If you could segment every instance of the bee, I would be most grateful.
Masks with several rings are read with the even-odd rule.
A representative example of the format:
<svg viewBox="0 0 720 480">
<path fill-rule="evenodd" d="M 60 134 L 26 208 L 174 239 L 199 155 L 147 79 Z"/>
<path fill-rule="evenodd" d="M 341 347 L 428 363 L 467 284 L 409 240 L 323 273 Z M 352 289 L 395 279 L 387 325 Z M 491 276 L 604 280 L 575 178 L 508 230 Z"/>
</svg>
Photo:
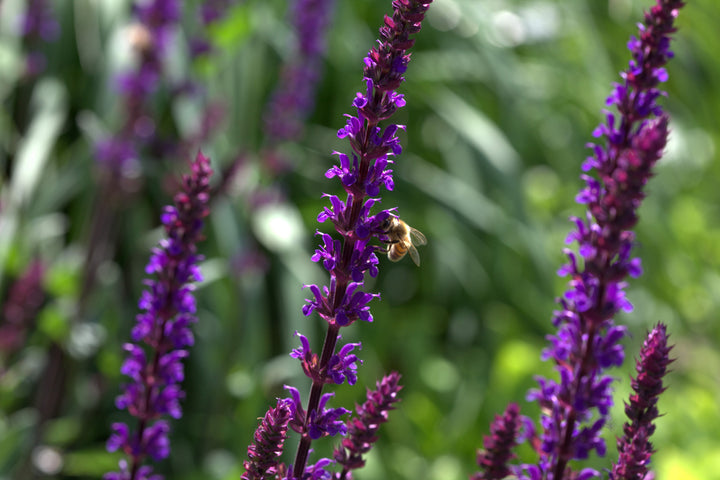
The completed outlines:
<svg viewBox="0 0 720 480">
<path fill-rule="evenodd" d="M 395 262 L 400 261 L 408 252 L 415 265 L 420 266 L 420 257 L 415 245 L 424 245 L 427 243 L 426 238 L 420 231 L 410 226 L 399 218 L 392 216 L 384 220 L 381 226 L 382 231 L 387 238 L 384 242 L 388 245 L 386 249 L 389 260 Z"/>
<path fill-rule="evenodd" d="M 135 53 L 141 55 L 146 55 L 151 53 L 154 48 L 154 43 L 155 43 L 153 34 L 148 27 L 139 22 L 130 24 L 126 28 L 127 40 L 130 46 Z"/>
</svg>

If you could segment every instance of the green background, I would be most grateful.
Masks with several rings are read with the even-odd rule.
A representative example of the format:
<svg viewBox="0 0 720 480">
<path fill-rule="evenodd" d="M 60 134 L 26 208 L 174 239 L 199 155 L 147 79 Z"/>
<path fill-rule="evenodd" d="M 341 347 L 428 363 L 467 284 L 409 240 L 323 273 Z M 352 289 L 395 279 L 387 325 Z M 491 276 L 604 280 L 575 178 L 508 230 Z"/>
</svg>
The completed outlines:
<svg viewBox="0 0 720 480">
<path fill-rule="evenodd" d="M 351 407 L 387 371 L 402 373 L 402 400 L 357 479 L 462 480 L 476 470 L 475 454 L 493 416 L 516 400 L 524 413 L 537 418 L 537 408 L 523 399 L 536 374 L 551 374 L 550 365 L 539 362 L 557 297 L 566 287 L 557 275 L 571 215 L 585 214 L 573 200 L 582 183 L 578 175 L 607 96 L 630 58 L 625 46 L 650 2 L 635 0 L 478 1 L 436 0 L 418 36 L 402 91 L 408 103 L 392 120 L 408 127 L 400 136 L 404 151 L 395 161 L 395 190 L 383 195 L 383 208 L 397 207 L 400 216 L 427 236 L 420 269 L 407 259 L 394 265 L 381 257 L 380 276 L 367 284 L 383 298 L 371 304 L 375 323 L 359 322 L 343 331 L 343 340 L 363 342 L 358 384 L 327 388 L 337 394 L 332 405 Z M 19 75 L 23 49 L 12 29 L 12 14 L 21 2 L 6 0 L 0 7 L 0 153 L 3 229 L 0 233 L 0 298 L 36 255 L 47 263 L 46 301 L 23 349 L 1 360 L 6 371 L 0 379 L 0 478 L 97 478 L 117 464 L 118 456 L 104 452 L 110 424 L 129 417 L 112 406 L 121 381 L 122 344 L 129 339 L 149 252 L 159 237 L 159 213 L 172 197 L 172 179 L 186 170 L 188 158 L 144 158 L 138 187 L 121 208 L 110 209 L 113 241 L 90 296 L 79 299 L 93 208 L 104 201 L 91 146 L 97 138 L 120 127 L 123 115 L 111 82 L 127 63 L 122 34 L 130 19 L 128 2 L 54 2 L 63 35 L 43 48 L 49 63 L 41 77 L 29 81 Z M 166 87 L 154 97 L 152 107 L 164 132 L 183 138 L 197 120 L 204 101 L 220 101 L 226 119 L 202 148 L 219 171 L 243 154 L 242 167 L 230 190 L 215 200 L 202 245 L 204 282 L 198 286 L 197 341 L 186 364 L 184 418 L 172 422 L 172 455 L 157 468 L 176 480 L 238 478 L 257 422 L 288 382 L 307 392 L 309 382 L 288 352 L 299 344 L 294 331 L 301 331 L 318 350 L 324 335 L 321 319 L 302 316 L 303 284 L 327 282 L 325 271 L 309 259 L 316 244 L 317 214 L 325 204 L 322 192 L 340 194 L 339 182 L 323 175 L 335 161 L 332 150 L 349 151 L 347 143 L 335 138 L 357 90 L 362 89 L 362 59 L 373 44 L 390 0 L 337 1 L 315 107 L 300 141 L 281 146 L 290 168 L 280 174 L 263 167 L 263 112 L 284 59 L 294 56 L 283 0 L 248 1 L 232 9 L 209 33 L 218 50 L 211 58 L 190 62 L 181 41 L 198 30 L 195 2 L 186 2 L 180 41 L 165 66 L 171 78 L 191 77 L 207 90 L 193 102 L 174 99 Z M 716 53 L 720 6 L 716 0 L 690 0 L 679 16 L 663 105 L 671 116 L 671 139 L 640 211 L 636 253 L 643 259 L 644 276 L 630 281 L 628 296 L 636 309 L 616 319 L 629 328 L 626 365 L 610 373 L 618 378 L 606 459 L 591 459 L 586 465 L 607 469 L 615 457 L 614 439 L 621 431 L 633 362 L 647 330 L 660 320 L 668 325 L 676 359 L 660 400 L 653 463 L 659 480 L 720 479 L 720 332 L 717 321 L 720 298 L 720 163 L 717 159 L 720 66 Z M 62 358 L 63 381 L 49 384 L 42 366 Z M 60 460 L 59 473 L 41 474 L 30 465 L 44 458 Z M 39 404 L 54 404 L 57 414 L 39 430 Z M 329 456 L 334 440 L 316 441 L 314 458 Z M 296 438 L 290 438 L 286 462 L 292 462 Z M 521 458 L 532 462 L 529 450 L 520 448 Z"/>
</svg>

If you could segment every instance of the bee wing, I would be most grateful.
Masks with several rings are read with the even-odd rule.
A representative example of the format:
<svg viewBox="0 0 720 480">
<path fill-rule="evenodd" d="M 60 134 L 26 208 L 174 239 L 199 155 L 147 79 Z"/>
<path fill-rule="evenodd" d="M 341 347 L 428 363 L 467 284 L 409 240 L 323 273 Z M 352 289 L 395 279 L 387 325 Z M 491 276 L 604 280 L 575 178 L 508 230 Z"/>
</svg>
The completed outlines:
<svg viewBox="0 0 720 480">
<path fill-rule="evenodd" d="M 408 252 L 411 258 L 416 265 L 416 266 L 420 266 L 420 259 L 419 254 L 416 248 L 411 244 L 410 246 L 409 244 Z"/>
<path fill-rule="evenodd" d="M 425 237 L 423 233 L 414 228 L 410 227 L 409 230 L 410 230 L 410 234 L 413 244 L 418 245 L 426 245 L 427 243 L 426 237 Z"/>
</svg>

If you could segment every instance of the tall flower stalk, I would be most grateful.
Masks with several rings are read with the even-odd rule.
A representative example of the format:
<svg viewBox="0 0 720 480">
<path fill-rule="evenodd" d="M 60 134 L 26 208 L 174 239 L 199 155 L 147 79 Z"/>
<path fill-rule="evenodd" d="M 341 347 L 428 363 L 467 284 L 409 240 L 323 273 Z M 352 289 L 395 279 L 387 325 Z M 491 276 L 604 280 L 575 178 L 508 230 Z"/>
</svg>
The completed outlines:
<svg viewBox="0 0 720 480">
<path fill-rule="evenodd" d="M 313 465 L 307 465 L 312 442 L 320 437 L 347 433 L 347 427 L 340 417 L 350 412 L 343 408 L 325 408 L 332 394 L 322 394 L 325 383 L 355 383 L 358 358 L 353 352 L 360 344 L 345 344 L 337 349 L 341 328 L 349 326 L 357 320 L 374 321 L 368 303 L 380 294 L 362 291 L 366 273 L 374 277 L 378 274 L 377 244 L 371 240 L 384 238 L 381 224 L 392 215 L 389 209 L 372 215 L 371 210 L 380 200 L 381 188 L 392 190 L 393 186 L 390 155 L 400 155 L 401 147 L 396 134 L 402 126 L 393 123 L 381 128 L 380 122 L 389 119 L 405 102 L 403 96 L 395 92 L 402 82 L 410 57 L 408 50 L 415 42 L 409 36 L 418 32 L 431 1 L 393 0 L 393 17 L 386 16 L 378 44 L 365 59 L 364 77 L 366 89 L 358 93 L 353 103 L 357 115 L 347 115 L 346 126 L 339 130 L 338 138 L 348 138 L 352 150 L 350 154 L 335 152 L 341 162 L 327 171 L 326 178 L 338 177 L 346 193 L 344 200 L 335 195 L 327 195 L 330 204 L 317 216 L 320 223 L 331 221 L 340 239 L 319 231 L 322 242 L 311 259 L 323 265 L 330 275 L 329 286 L 305 285 L 313 295 L 302 309 L 306 317 L 315 312 L 329 325 L 320 355 L 312 351 L 308 339 L 300 334 L 301 347 L 293 351 L 292 356 L 301 360 L 304 372 L 312 381 L 307 407 L 303 408 L 299 391 L 292 387 L 286 387 L 290 392 L 291 428 L 301 435 L 296 457 L 288 478 L 320 478 L 327 473 L 324 468 L 332 461 L 323 458 Z M 257 478 L 246 473 L 245 478 Z"/>
<path fill-rule="evenodd" d="M 538 463 L 523 465 L 515 471 L 519 478 L 537 480 L 585 479 L 598 477 L 600 473 L 589 468 L 574 472 L 571 461 L 585 459 L 594 451 L 602 457 L 606 452 L 605 442 L 600 435 L 613 404 L 611 384 L 613 380 L 604 370 L 623 364 L 624 352 L 620 340 L 625 336 L 626 328 L 614 324 L 614 316 L 622 310 L 630 311 L 633 305 L 625 298 L 626 276 L 637 277 L 642 273 L 640 259 L 631 256 L 635 235 L 632 229 L 638 221 L 637 211 L 645 195 L 643 190 L 663 152 L 668 134 L 668 118 L 656 101 L 663 93 L 657 86 L 668 78 L 664 66 L 673 53 L 669 50 L 670 36 L 675 30 L 673 23 L 683 2 L 679 0 L 659 0 L 646 14 L 638 38 L 632 37 L 628 45 L 632 58 L 606 103 L 617 107 L 618 115 L 606 111 L 606 121 L 593 132 L 595 137 L 605 137 L 604 145 L 590 143 L 593 153 L 582 166 L 584 171 L 595 170 L 595 176 L 582 175 L 585 185 L 576 198 L 577 202 L 587 206 L 586 218 L 572 218 L 576 228 L 567 238 L 567 243 L 578 242 L 578 253 L 565 249 L 569 261 L 557 273 L 570 277 L 569 288 L 559 302 L 561 309 L 554 313 L 553 323 L 559 332 L 548 337 L 550 345 L 543 353 L 543 359 L 553 361 L 560 380 L 537 378 L 539 388 L 529 392 L 528 399 L 537 401 L 543 413 L 539 435 L 527 434 L 540 457 Z"/>
<path fill-rule="evenodd" d="M 357 112 L 356 116 L 348 115 L 346 126 L 338 131 L 338 138 L 348 138 L 352 149 L 351 155 L 336 152 L 340 160 L 340 166 L 332 167 L 326 174 L 327 178 L 339 177 L 346 193 L 345 201 L 334 195 L 329 195 L 330 207 L 326 207 L 318 216 L 318 222 L 331 221 L 342 240 L 335 239 L 329 234 L 319 233 L 323 241 L 312 258 L 322 264 L 330 275 L 329 285 L 320 289 L 316 284 L 308 286 L 313 295 L 302 310 L 306 316 L 315 311 L 329 325 L 317 366 L 306 373 L 313 381 L 305 414 L 292 418 L 302 436 L 295 460 L 293 475 L 296 479 L 302 477 L 313 437 L 313 419 L 325 417 L 321 408 L 324 397 L 321 392 L 326 382 L 341 383 L 331 377 L 331 368 L 348 362 L 342 355 L 347 351 L 347 345 L 335 354 L 340 329 L 350 325 L 358 319 L 371 322 L 373 318 L 370 312 L 369 302 L 380 295 L 362 291 L 366 272 L 374 277 L 378 274 L 376 248 L 371 240 L 382 236 L 380 226 L 390 215 L 389 209 L 370 215 L 371 208 L 380 201 L 381 187 L 392 191 L 393 185 L 389 156 L 401 154 L 399 139 L 395 135 L 401 126 L 391 123 L 383 129 L 378 124 L 391 117 L 405 103 L 404 96 L 395 92 L 402 82 L 411 56 L 406 51 L 415 43 L 409 36 L 419 31 L 430 1 L 395 0 L 393 18 L 385 16 L 385 24 L 380 30 L 379 45 L 371 50 L 365 60 L 364 75 L 366 90 L 357 94 L 353 104 Z M 354 383 L 354 378 L 348 377 L 348 383 Z"/>
<path fill-rule="evenodd" d="M 133 432 L 127 424 L 118 422 L 112 425 L 113 433 L 106 444 L 109 451 L 122 450 L 128 458 L 120 461 L 120 471 L 106 474 L 104 480 L 157 480 L 163 477 L 152 474 L 152 466 L 142 464 L 147 456 L 158 462 L 170 454 L 169 434 L 169 422 L 161 418 L 167 415 L 176 419 L 182 416 L 180 400 L 185 396 L 180 383 L 184 380 L 183 359 L 188 356 L 188 348 L 193 345 L 194 339 L 190 326 L 196 322 L 196 306 L 193 294 L 193 283 L 202 279 L 198 263 L 202 258 L 197 252 L 196 244 L 202 239 L 203 220 L 209 213 L 209 180 L 212 173 L 209 160 L 199 152 L 189 175 L 184 176 L 181 191 L 174 197 L 174 206 L 167 206 L 161 216 L 166 236 L 153 251 L 146 269 L 148 275 L 156 274 L 156 279 L 145 280 L 146 288 L 139 301 L 141 312 L 131 333 L 133 342 L 124 345 L 127 355 L 120 371 L 132 380 L 123 387 L 123 393 L 115 399 L 117 408 L 128 412 L 139 420 L 137 427 Z"/>
<path fill-rule="evenodd" d="M 588 207 L 586 219 L 573 218 L 576 228 L 568 237 L 568 242 L 577 241 L 579 257 L 572 251 L 566 250 L 569 261 L 558 273 L 570 276 L 569 289 L 559 301 L 561 309 L 555 313 L 553 321 L 559 332 L 549 337 L 551 344 L 542 357 L 554 360 L 560 381 L 538 378 L 539 389 L 530 392 L 529 398 L 537 401 L 546 414 L 541 421 L 540 463 L 527 469 L 530 478 L 560 479 L 573 477 L 569 461 L 586 458 L 593 451 L 604 457 L 607 448 L 600 435 L 612 405 L 612 379 L 604 369 L 623 364 L 624 352 L 620 342 L 627 329 L 614 324 L 613 317 L 622 310 L 631 311 L 632 306 L 625 296 L 626 276 L 638 277 L 642 273 L 640 259 L 630 256 L 635 237 L 632 229 L 638 221 L 637 211 L 645 195 L 643 190 L 664 150 L 668 132 L 668 118 L 656 101 L 663 93 L 657 86 L 668 79 L 664 66 L 671 56 L 669 35 L 675 31 L 673 22 L 684 2 L 677 0 L 660 0 L 647 12 L 638 38 L 633 37 L 628 45 L 633 58 L 606 103 L 617 107 L 619 117 L 607 111 L 606 122 L 595 129 L 594 136 L 605 138 L 605 145 L 591 144 L 593 155 L 582 165 L 585 171 L 594 170 L 597 176 L 583 175 L 586 186 L 575 199 Z M 596 477 L 598 473 L 585 468 L 578 476 L 585 478 Z"/>
</svg>

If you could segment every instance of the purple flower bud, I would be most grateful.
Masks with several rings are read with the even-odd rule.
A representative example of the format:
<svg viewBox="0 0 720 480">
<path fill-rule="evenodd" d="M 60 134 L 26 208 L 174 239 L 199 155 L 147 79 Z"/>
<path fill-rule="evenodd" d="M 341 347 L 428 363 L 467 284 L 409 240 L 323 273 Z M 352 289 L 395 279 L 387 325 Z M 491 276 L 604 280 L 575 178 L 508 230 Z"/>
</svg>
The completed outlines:
<svg viewBox="0 0 720 480">
<path fill-rule="evenodd" d="M 477 452 L 477 463 L 482 471 L 470 476 L 471 480 L 501 480 L 511 474 L 511 470 L 508 465 L 509 461 L 516 457 L 512 450 L 516 444 L 521 426 L 521 418 L 519 414 L 519 408 L 517 404 L 510 403 L 501 417 L 497 414 L 490 427 L 491 436 L 485 436 L 483 442 L 484 449 Z"/>
<path fill-rule="evenodd" d="M 663 379 L 672 360 L 669 356 L 672 347 L 668 345 L 668 338 L 665 324 L 659 323 L 647 336 L 636 364 L 637 377 L 630 379 L 633 392 L 625 406 L 625 412 L 628 419 L 623 428 L 624 435 L 618 439 L 617 445 L 619 456 L 617 463 L 613 465 L 610 480 L 642 480 L 648 477 L 650 460 L 654 449 L 649 440 L 655 429 L 654 421 L 659 415 L 657 407 L 658 397 L 665 390 Z"/>
<path fill-rule="evenodd" d="M 291 418 L 291 411 L 286 399 L 280 399 L 274 408 L 270 408 L 261 422 L 254 434 L 254 442 L 248 448 L 248 459 L 243 464 L 245 471 L 240 478 L 244 480 L 262 480 L 268 478 L 275 478 L 276 474 L 284 470 L 284 466 L 278 461 L 283 452 L 285 441 L 287 437 L 288 423 Z"/>
<path fill-rule="evenodd" d="M 400 400 L 398 393 L 402 387 L 399 383 L 400 375 L 395 371 L 377 381 L 375 390 L 367 390 L 367 399 L 362 405 L 356 406 L 355 416 L 351 417 L 347 422 L 347 437 L 342 440 L 341 446 L 335 447 L 334 458 L 337 463 L 343 466 L 343 471 L 334 478 L 341 479 L 351 479 L 350 471 L 364 466 L 365 462 L 362 455 L 370 451 L 377 438 L 377 432 L 381 424 L 387 422 L 389 411 L 394 409 L 394 404 Z"/>
</svg>

